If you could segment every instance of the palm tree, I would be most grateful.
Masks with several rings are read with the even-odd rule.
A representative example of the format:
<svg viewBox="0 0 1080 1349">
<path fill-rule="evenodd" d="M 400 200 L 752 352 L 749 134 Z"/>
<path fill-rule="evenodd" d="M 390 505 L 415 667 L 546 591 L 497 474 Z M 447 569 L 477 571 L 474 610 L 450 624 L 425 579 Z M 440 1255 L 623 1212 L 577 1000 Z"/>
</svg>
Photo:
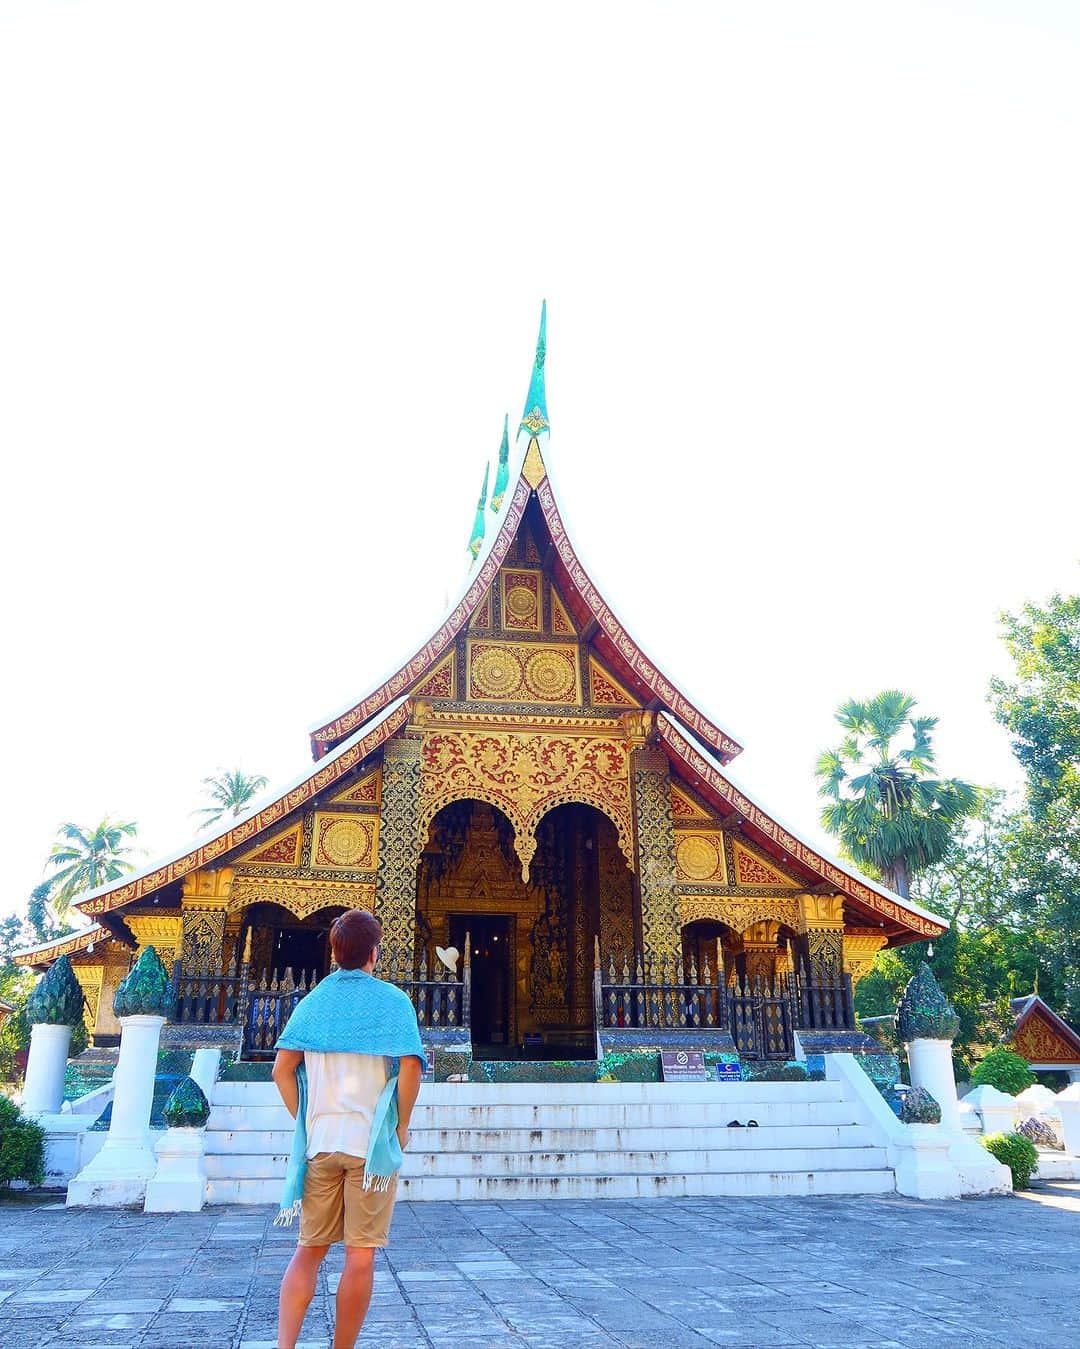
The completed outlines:
<svg viewBox="0 0 1080 1349">
<path fill-rule="evenodd" d="M 216 775 L 203 779 L 202 783 L 214 804 L 193 813 L 205 817 L 200 827 L 204 829 L 228 816 L 237 817 L 243 813 L 255 796 L 267 786 L 268 778 L 261 775 L 245 775 L 241 769 L 221 771 Z"/>
<path fill-rule="evenodd" d="M 119 878 L 134 869 L 134 863 L 128 859 L 136 851 L 123 842 L 136 836 L 138 826 L 133 822 L 114 821 L 106 815 L 94 828 L 86 828 L 67 821 L 58 828 L 58 840 L 52 847 L 47 862 L 54 870 L 46 881 L 49 901 L 58 919 L 63 919 L 77 895 Z"/>
<path fill-rule="evenodd" d="M 960 779 L 941 779 L 930 776 L 935 766 L 931 736 L 938 718 L 910 716 L 917 700 L 899 690 L 886 690 L 868 701 L 849 700 L 838 709 L 835 717 L 847 733 L 839 749 L 822 753 L 816 767 L 820 795 L 829 801 L 820 814 L 823 826 L 840 840 L 842 852 L 858 865 L 867 868 L 901 896 L 908 897 L 910 876 L 942 860 L 962 821 L 977 811 L 981 797 L 980 789 Z M 912 735 L 911 747 L 893 750 L 893 741 L 907 729 Z"/>
</svg>

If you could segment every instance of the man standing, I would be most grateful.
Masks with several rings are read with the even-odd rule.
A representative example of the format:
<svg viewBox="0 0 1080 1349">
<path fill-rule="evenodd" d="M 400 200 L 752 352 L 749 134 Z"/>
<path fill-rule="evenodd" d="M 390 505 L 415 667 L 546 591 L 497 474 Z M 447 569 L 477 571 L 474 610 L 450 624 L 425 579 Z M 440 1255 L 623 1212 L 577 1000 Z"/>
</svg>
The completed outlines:
<svg viewBox="0 0 1080 1349">
<path fill-rule="evenodd" d="M 408 1125 L 426 1063 L 414 1009 L 405 992 L 373 976 L 382 928 L 372 913 L 355 909 L 343 913 L 331 926 L 331 946 L 337 969 L 298 1003 L 278 1042 L 272 1077 L 296 1125 L 281 1210 L 274 1223 L 287 1225 L 300 1213 L 299 1243 L 282 1281 L 279 1299 L 278 1347 L 294 1349 L 315 1288 L 319 1267 L 332 1242 L 345 1242 L 346 1260 L 337 1295 L 333 1349 L 353 1349 L 371 1299 L 375 1249 L 386 1246 L 396 1195 L 396 1177 L 409 1136 Z M 396 1077 L 391 1075 L 391 1059 L 401 1060 Z"/>
</svg>

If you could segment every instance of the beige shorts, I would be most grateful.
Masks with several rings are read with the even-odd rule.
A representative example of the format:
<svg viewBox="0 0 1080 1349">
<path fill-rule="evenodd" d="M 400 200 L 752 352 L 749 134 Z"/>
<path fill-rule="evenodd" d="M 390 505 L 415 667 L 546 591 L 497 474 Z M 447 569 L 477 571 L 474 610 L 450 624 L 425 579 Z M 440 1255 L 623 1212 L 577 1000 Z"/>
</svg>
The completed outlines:
<svg viewBox="0 0 1080 1349">
<path fill-rule="evenodd" d="M 396 1196 L 396 1175 L 385 1192 L 363 1188 L 364 1162 L 362 1158 L 339 1152 L 323 1152 L 308 1160 L 304 1183 L 298 1244 L 305 1246 L 324 1246 L 343 1241 L 348 1246 L 366 1248 L 386 1247 Z"/>
</svg>

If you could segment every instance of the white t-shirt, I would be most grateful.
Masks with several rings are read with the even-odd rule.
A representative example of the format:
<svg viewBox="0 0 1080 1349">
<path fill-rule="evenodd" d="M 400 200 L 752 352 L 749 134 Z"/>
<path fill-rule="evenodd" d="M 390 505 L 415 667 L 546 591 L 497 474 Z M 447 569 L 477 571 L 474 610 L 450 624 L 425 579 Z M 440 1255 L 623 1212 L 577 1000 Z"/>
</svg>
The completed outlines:
<svg viewBox="0 0 1080 1349">
<path fill-rule="evenodd" d="M 347 1052 L 304 1052 L 308 1086 L 306 1121 L 307 1133 L 307 1157 L 311 1158 L 322 1152 L 340 1152 L 359 1157 L 366 1156 L 371 1124 L 376 1104 L 389 1078 L 389 1063 L 385 1057 Z"/>
</svg>

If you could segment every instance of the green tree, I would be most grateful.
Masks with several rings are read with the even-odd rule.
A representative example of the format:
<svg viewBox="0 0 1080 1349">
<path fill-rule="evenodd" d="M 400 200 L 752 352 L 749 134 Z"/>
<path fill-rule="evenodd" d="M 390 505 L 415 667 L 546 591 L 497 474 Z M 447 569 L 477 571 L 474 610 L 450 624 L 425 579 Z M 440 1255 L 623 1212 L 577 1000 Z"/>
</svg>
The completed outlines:
<svg viewBox="0 0 1080 1349">
<path fill-rule="evenodd" d="M 980 793 L 974 785 L 955 778 L 943 779 L 931 776 L 935 764 L 932 737 L 937 718 L 911 716 L 917 700 L 899 690 L 887 690 L 866 701 L 850 700 L 837 709 L 836 718 L 847 734 L 838 748 L 821 754 L 816 769 L 820 795 L 829 801 L 820 814 L 824 827 L 839 840 L 844 854 L 906 898 L 909 894 L 911 877 L 941 861 L 963 822 L 978 809 Z M 897 747 L 899 737 L 910 733 L 910 745 Z"/>
<path fill-rule="evenodd" d="M 59 827 L 58 838 L 51 851 L 46 865 L 52 868 L 52 873 L 47 877 L 48 901 L 58 919 L 64 919 L 77 895 L 114 880 L 133 870 L 134 864 L 130 859 L 135 850 L 124 841 L 135 838 L 138 826 L 132 822 L 115 821 L 106 815 L 96 826 L 89 828 L 66 822 Z"/>
<path fill-rule="evenodd" d="M 246 775 L 239 769 L 222 771 L 215 775 L 201 780 L 206 792 L 213 804 L 193 813 L 204 817 L 200 828 L 206 828 L 227 817 L 238 817 L 245 811 L 255 796 L 267 786 L 268 779 L 261 775 Z"/>
<path fill-rule="evenodd" d="M 1002 614 L 1004 641 L 1014 664 L 1014 677 L 991 681 L 990 694 L 997 720 L 1010 731 L 1014 751 L 1026 775 L 1026 819 L 1019 825 L 1013 845 L 1015 901 L 1026 916 L 1034 939 L 1053 981 L 1058 1011 L 1073 1022 L 1080 1020 L 1080 595 L 1054 595 L 1043 605 L 1027 604 L 1019 614 Z M 1046 986 L 1039 984 L 1044 996 L 1050 999 Z"/>
</svg>

